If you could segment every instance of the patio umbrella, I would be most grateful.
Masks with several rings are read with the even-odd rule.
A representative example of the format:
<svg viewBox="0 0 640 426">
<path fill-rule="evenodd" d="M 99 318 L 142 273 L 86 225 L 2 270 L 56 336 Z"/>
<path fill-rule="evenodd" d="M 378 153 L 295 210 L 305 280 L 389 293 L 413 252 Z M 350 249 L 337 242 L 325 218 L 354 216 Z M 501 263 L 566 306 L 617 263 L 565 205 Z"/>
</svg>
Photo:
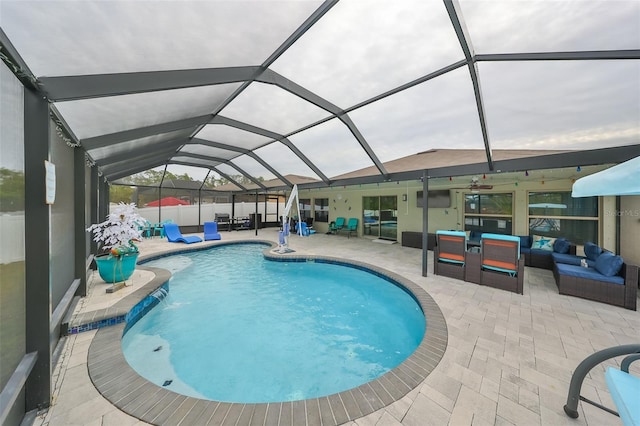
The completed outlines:
<svg viewBox="0 0 640 426">
<path fill-rule="evenodd" d="M 191 204 L 190 203 L 186 201 L 179 199 L 175 197 L 164 197 L 164 198 L 150 202 L 146 204 L 147 207 L 168 206 L 187 205 Z"/>
<path fill-rule="evenodd" d="M 573 184 L 572 197 L 603 196 L 626 195 L 640 195 L 640 157 L 637 157 L 604 170 L 579 179 Z"/>
</svg>

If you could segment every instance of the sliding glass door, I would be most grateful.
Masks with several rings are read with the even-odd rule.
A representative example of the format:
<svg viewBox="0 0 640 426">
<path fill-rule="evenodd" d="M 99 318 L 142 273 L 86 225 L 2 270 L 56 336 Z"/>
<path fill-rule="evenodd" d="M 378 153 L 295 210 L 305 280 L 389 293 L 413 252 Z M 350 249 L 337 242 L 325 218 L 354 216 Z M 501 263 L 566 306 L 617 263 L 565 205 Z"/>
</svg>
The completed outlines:
<svg viewBox="0 0 640 426">
<path fill-rule="evenodd" d="M 397 240 L 397 196 L 365 196 L 363 199 L 363 213 L 364 235 L 390 240 Z"/>
</svg>

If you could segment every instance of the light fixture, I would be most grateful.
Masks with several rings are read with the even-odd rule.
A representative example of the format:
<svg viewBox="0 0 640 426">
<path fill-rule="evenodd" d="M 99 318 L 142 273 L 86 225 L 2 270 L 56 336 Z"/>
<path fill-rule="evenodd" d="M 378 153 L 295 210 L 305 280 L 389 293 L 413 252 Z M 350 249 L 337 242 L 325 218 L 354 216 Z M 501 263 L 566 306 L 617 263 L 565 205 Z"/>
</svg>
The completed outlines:
<svg viewBox="0 0 640 426">
<path fill-rule="evenodd" d="M 407 201 L 407 194 L 402 194 L 402 201 Z"/>
</svg>

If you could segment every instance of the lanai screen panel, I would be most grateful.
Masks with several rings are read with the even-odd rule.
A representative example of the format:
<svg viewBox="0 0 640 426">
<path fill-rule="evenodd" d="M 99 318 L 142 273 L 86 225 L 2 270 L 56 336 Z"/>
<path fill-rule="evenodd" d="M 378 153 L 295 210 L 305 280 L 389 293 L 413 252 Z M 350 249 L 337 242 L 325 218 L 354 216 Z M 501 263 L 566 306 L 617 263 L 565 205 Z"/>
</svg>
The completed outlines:
<svg viewBox="0 0 640 426">
<path fill-rule="evenodd" d="M 244 149 L 253 149 L 263 145 L 272 140 L 271 138 L 227 125 L 221 124 L 208 124 L 199 131 L 196 136 L 198 138 L 233 146 Z"/>
<path fill-rule="evenodd" d="M 178 154 L 193 154 L 222 159 L 229 160 L 234 158 L 240 155 L 240 153 L 233 151 L 223 149 L 201 144 L 188 144 L 183 146 L 180 150 Z"/>
<path fill-rule="evenodd" d="M 230 84 L 170 90 L 73 101 L 56 103 L 57 108 L 80 139 L 127 130 L 209 114 L 213 112 L 240 84 Z"/>
<path fill-rule="evenodd" d="M 223 163 L 216 167 L 220 172 L 225 174 L 244 186 L 256 187 L 255 185 L 248 177 L 244 175 L 234 167 L 229 164 Z"/>
<path fill-rule="evenodd" d="M 177 177 L 178 181 L 170 182 L 175 187 L 191 189 L 197 188 L 205 179 L 207 175 L 208 169 L 206 168 L 172 164 L 168 164 L 166 170 L 167 173 L 171 173 Z M 165 182 L 163 182 L 163 186 L 167 186 L 168 184 L 165 177 Z M 181 181 L 188 181 L 187 176 L 191 181 L 184 183 Z"/>
<path fill-rule="evenodd" d="M 373 163 L 344 123 L 337 119 L 334 119 L 293 136 L 290 139 L 298 148 L 304 154 L 328 177 L 336 176 L 346 172 L 372 166 Z"/>
<path fill-rule="evenodd" d="M 349 107 L 441 68 L 464 58 L 463 54 L 442 1 L 423 1 L 351 0 L 339 2 L 315 25 L 276 61 L 272 68 L 281 74 L 343 108 Z"/>
<path fill-rule="evenodd" d="M 476 54 L 487 53 L 546 52 L 624 49 L 638 49 L 640 38 L 640 2 L 633 0 L 611 1 L 607 0 L 549 1 L 475 0 L 460 0 L 460 5 Z"/>
<path fill-rule="evenodd" d="M 218 161 L 211 160 L 199 158 L 195 158 L 187 156 L 183 156 L 179 155 L 174 156 L 171 160 L 176 162 L 185 163 L 185 162 L 194 164 L 194 167 L 200 167 L 205 170 L 205 174 L 209 167 L 214 167 L 221 163 Z"/>
<path fill-rule="evenodd" d="M 171 145 L 171 141 L 177 141 L 186 139 L 191 132 L 191 129 L 187 129 L 178 131 L 155 135 L 147 137 L 124 142 L 90 150 L 89 153 L 94 160 L 99 161 L 112 156 L 130 153 L 135 153 L 135 156 L 143 156 L 152 154 L 157 150 L 167 149 L 167 145 Z"/>
<path fill-rule="evenodd" d="M 479 68 L 482 77 L 488 126 L 493 148 L 544 149 L 591 149 L 632 144 L 640 141 L 640 61 L 555 61 L 551 62 L 520 62 L 480 63 Z"/>
<path fill-rule="evenodd" d="M 474 94 L 467 66 L 390 96 L 349 113 L 368 142 L 383 162 L 414 154 L 436 148 L 449 148 L 484 149 L 478 114 L 475 104 Z"/>
<path fill-rule="evenodd" d="M 232 162 L 251 175 L 257 178 L 263 178 L 264 180 L 268 180 L 276 178 L 276 176 L 253 158 L 246 155 L 241 155 L 233 160 Z"/>
<path fill-rule="evenodd" d="M 287 134 L 326 117 L 330 115 L 328 112 L 293 94 L 273 85 L 258 83 L 253 83 L 226 107 L 221 111 L 221 115 L 281 134 Z"/>
<path fill-rule="evenodd" d="M 53 76 L 222 67 L 260 64 L 320 5 L 319 1 L 109 1 L 2 1 L 0 23 L 36 76 Z"/>
<path fill-rule="evenodd" d="M 293 152 L 290 148 L 279 142 L 275 142 L 255 150 L 255 154 L 268 163 L 282 175 L 287 175 L 289 174 L 308 177 L 319 180 L 321 179 L 304 161 Z"/>
</svg>

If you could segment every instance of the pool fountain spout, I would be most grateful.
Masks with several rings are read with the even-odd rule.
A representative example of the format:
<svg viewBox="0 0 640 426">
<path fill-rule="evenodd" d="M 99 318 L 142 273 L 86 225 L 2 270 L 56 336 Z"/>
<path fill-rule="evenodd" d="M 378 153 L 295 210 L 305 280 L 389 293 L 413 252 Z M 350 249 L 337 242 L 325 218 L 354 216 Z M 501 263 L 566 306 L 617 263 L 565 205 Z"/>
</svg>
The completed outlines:
<svg viewBox="0 0 640 426">
<path fill-rule="evenodd" d="M 166 304 L 166 299 L 168 295 L 168 291 L 167 289 L 163 287 L 159 287 L 159 288 L 154 291 L 154 292 L 149 295 L 154 298 L 159 302 L 157 303 L 163 302 L 164 300 Z"/>
</svg>

